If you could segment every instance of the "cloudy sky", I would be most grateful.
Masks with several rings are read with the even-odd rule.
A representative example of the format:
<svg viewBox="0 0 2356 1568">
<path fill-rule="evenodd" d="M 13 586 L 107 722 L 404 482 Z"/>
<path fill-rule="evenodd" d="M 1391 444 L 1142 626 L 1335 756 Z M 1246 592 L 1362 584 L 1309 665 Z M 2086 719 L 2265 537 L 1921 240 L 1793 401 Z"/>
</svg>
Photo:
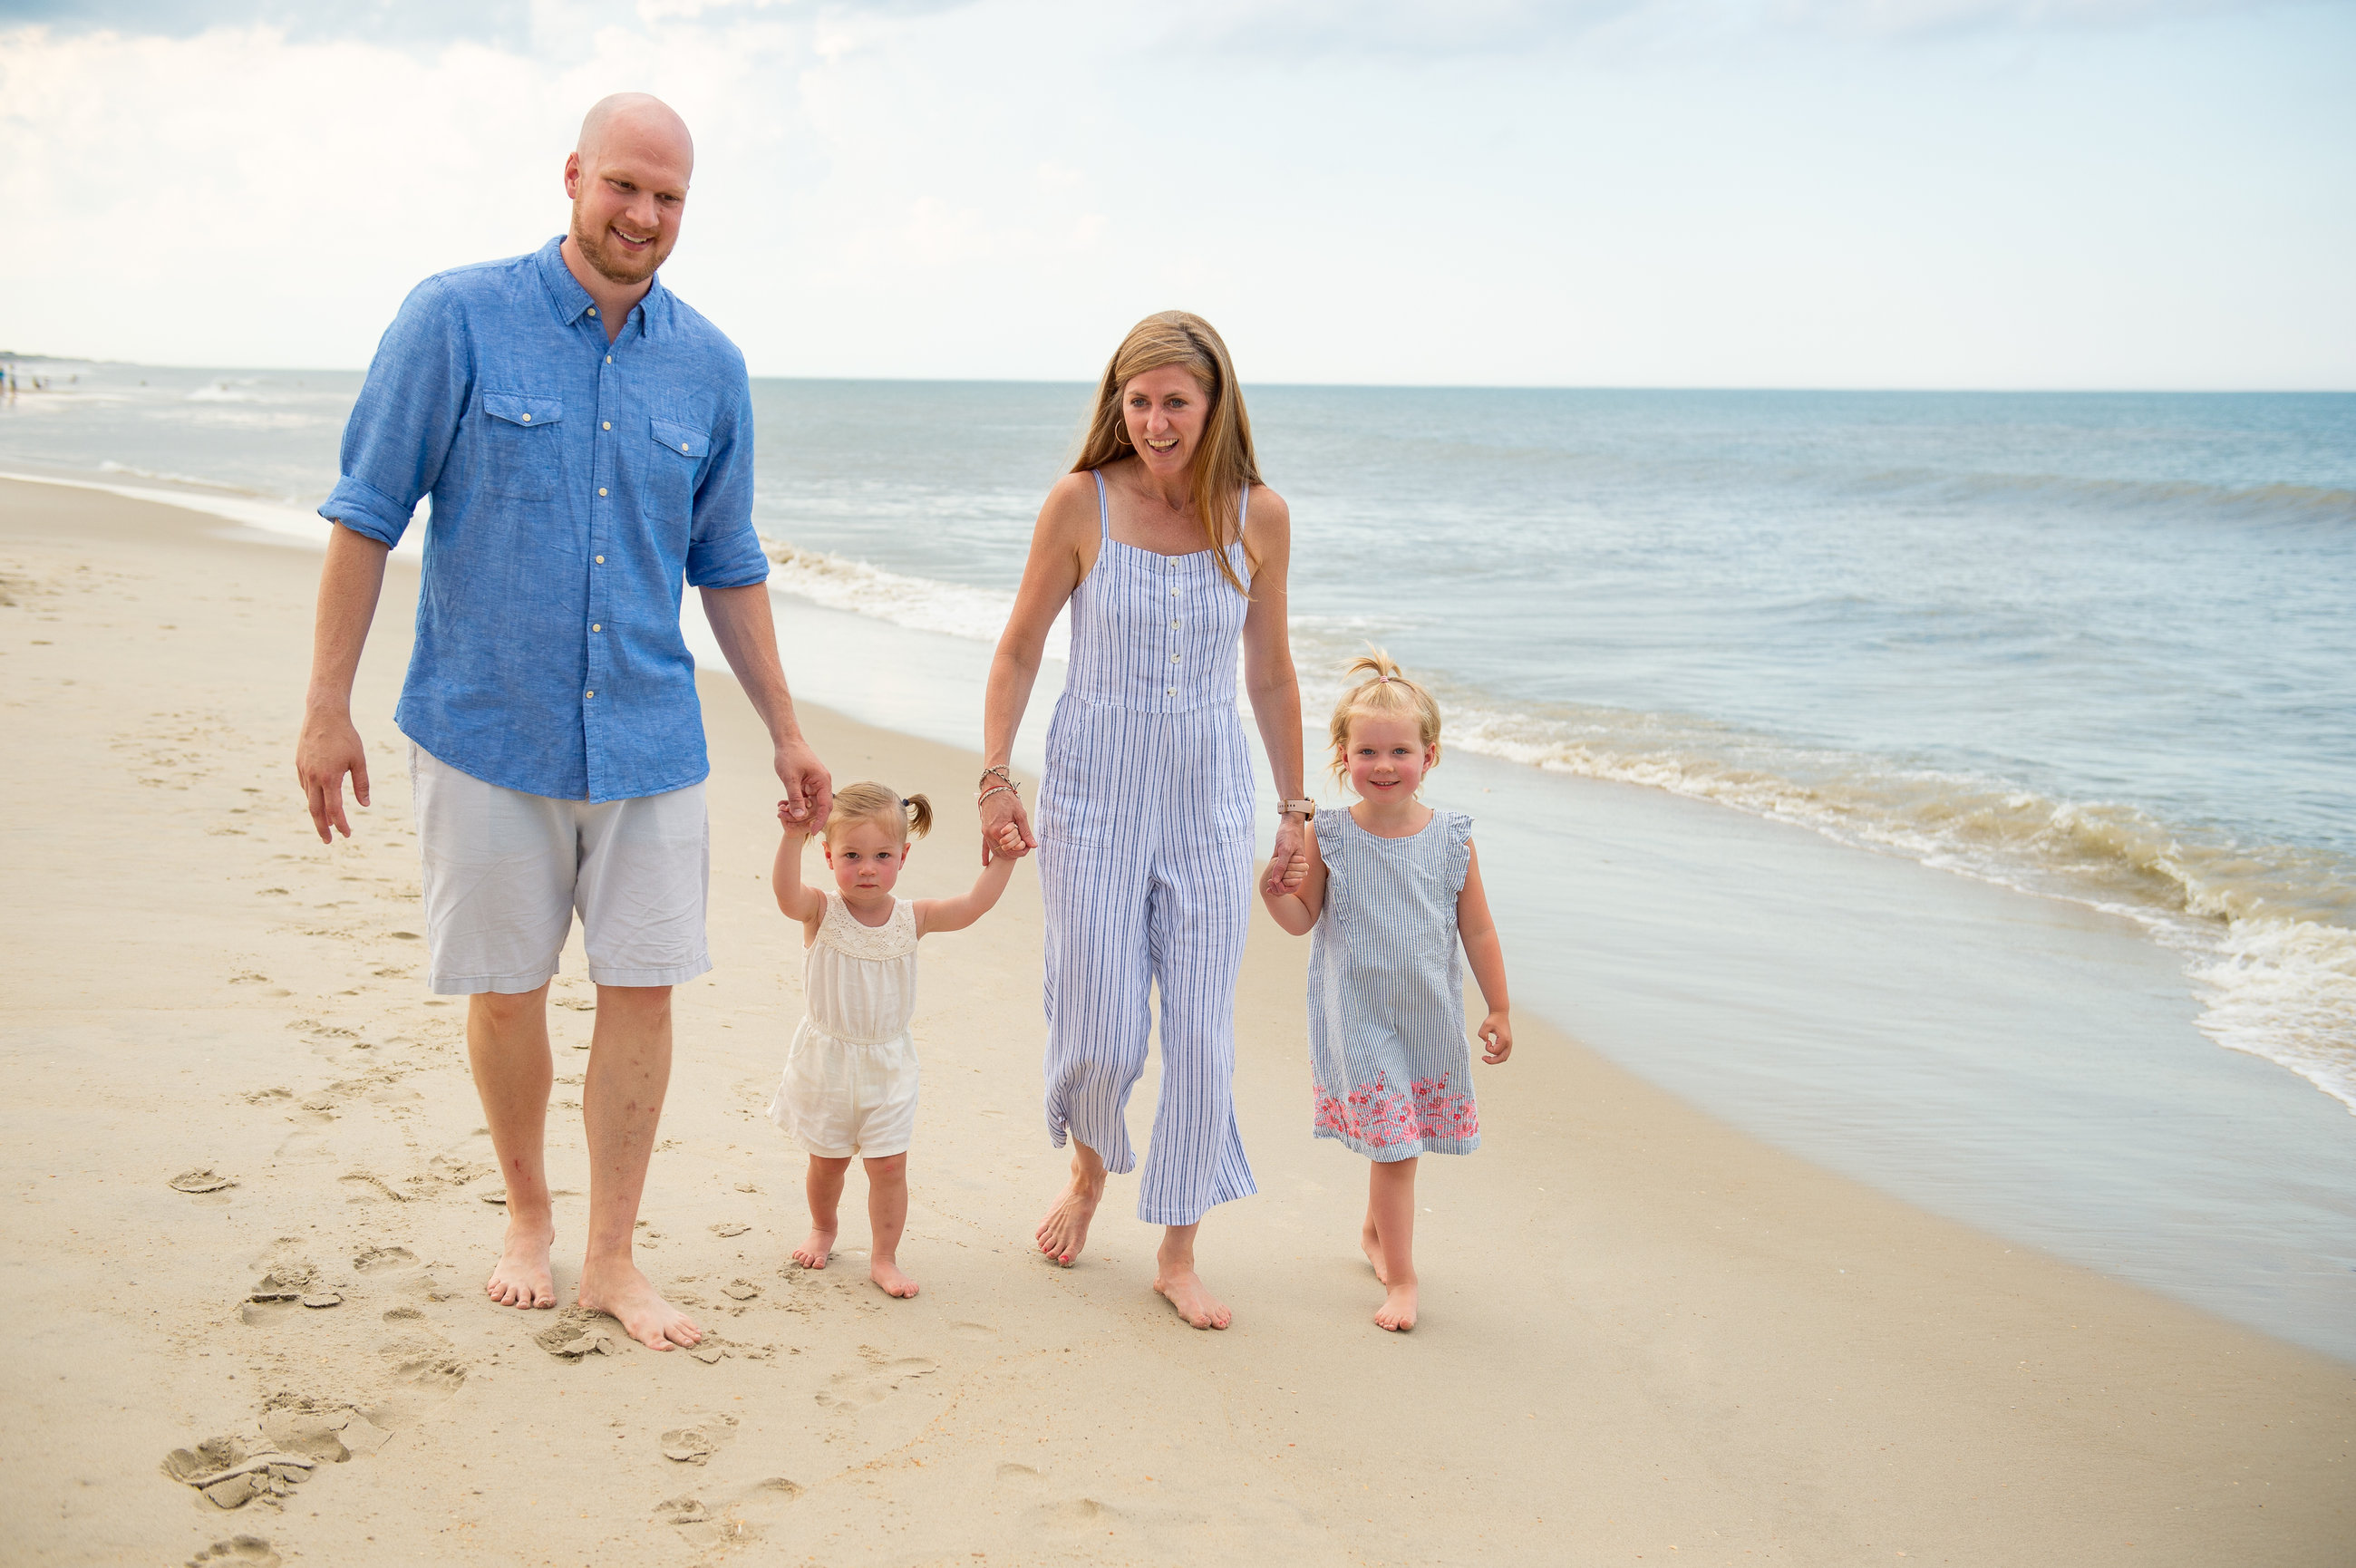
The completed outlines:
<svg viewBox="0 0 2356 1568">
<path fill-rule="evenodd" d="M 587 102 L 625 87 L 660 92 L 690 119 L 701 155 L 684 235 L 665 278 L 741 343 L 756 374 L 1085 379 L 1137 315 L 1181 304 L 1217 321 L 1255 380 L 1652 386 L 2356 388 L 2356 5 L 2348 0 L 1198 0 L 1187 5 L 1026 0 L 0 0 L 0 208 L 9 214 L 0 347 L 199 366 L 359 367 L 405 289 L 435 268 L 530 249 L 565 223 L 560 166 Z"/>
</svg>

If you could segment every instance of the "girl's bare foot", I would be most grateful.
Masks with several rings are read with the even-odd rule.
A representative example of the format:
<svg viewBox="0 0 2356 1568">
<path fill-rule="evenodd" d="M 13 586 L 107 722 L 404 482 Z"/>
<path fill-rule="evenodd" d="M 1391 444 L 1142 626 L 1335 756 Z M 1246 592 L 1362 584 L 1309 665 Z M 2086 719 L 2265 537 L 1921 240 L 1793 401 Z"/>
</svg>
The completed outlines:
<svg viewBox="0 0 2356 1568">
<path fill-rule="evenodd" d="M 918 1285 L 900 1270 L 894 1260 L 880 1258 L 872 1261 L 871 1280 L 888 1295 L 896 1298 L 909 1298 L 918 1295 Z"/>
<path fill-rule="evenodd" d="M 1418 1293 L 1416 1281 L 1409 1280 L 1387 1286 L 1385 1301 L 1375 1316 L 1374 1321 L 1387 1331 L 1410 1331 L 1416 1325 L 1418 1313 Z"/>
<path fill-rule="evenodd" d="M 623 1261 L 602 1264 L 585 1261 L 577 1299 L 580 1306 L 616 1317 L 633 1339 L 653 1349 L 667 1350 L 676 1346 L 691 1348 L 700 1341 L 702 1333 L 687 1315 L 663 1298 L 634 1264 Z"/>
<path fill-rule="evenodd" d="M 550 1253 L 554 1232 L 552 1225 L 530 1226 L 511 1216 L 508 1222 L 502 1253 L 485 1285 L 486 1294 L 500 1305 L 522 1308 L 549 1308 L 554 1307 Z"/>
<path fill-rule="evenodd" d="M 1387 1284 L 1386 1265 L 1383 1258 L 1378 1232 L 1370 1212 L 1362 1232 L 1362 1248 L 1378 1281 Z"/>
<path fill-rule="evenodd" d="M 794 1250 L 791 1255 L 794 1262 L 808 1269 L 821 1270 L 828 1265 L 836 1232 L 814 1228 L 801 1245 Z"/>
</svg>

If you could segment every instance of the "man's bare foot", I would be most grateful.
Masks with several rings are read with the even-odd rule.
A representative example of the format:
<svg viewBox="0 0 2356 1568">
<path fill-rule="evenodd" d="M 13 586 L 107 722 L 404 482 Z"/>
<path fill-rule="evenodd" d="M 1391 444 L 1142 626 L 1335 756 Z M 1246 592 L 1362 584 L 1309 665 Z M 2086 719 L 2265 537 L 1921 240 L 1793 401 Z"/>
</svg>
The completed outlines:
<svg viewBox="0 0 2356 1568">
<path fill-rule="evenodd" d="M 1103 1195 L 1102 1184 L 1088 1184 L 1076 1171 L 1034 1232 L 1039 1251 L 1058 1264 L 1068 1267 L 1085 1247 L 1091 1221 Z"/>
<path fill-rule="evenodd" d="M 815 1270 L 825 1269 L 830 1259 L 836 1232 L 814 1228 L 801 1245 L 794 1250 L 791 1255 L 794 1262 L 808 1269 Z"/>
<path fill-rule="evenodd" d="M 583 1307 L 607 1314 L 618 1320 L 634 1339 L 656 1350 L 695 1346 L 702 1337 L 701 1329 L 681 1311 L 664 1299 L 635 1264 L 626 1262 L 585 1264 L 576 1300 Z"/>
<path fill-rule="evenodd" d="M 892 1259 L 876 1259 L 871 1264 L 871 1280 L 888 1295 L 897 1298 L 909 1298 L 918 1295 L 918 1285 L 903 1273 Z"/>
<path fill-rule="evenodd" d="M 1228 1308 L 1214 1296 L 1191 1267 L 1178 1268 L 1164 1264 L 1158 1267 L 1152 1288 L 1167 1298 L 1181 1316 L 1194 1328 L 1224 1329 L 1231 1324 L 1232 1315 Z"/>
<path fill-rule="evenodd" d="M 1410 1331 L 1416 1325 L 1418 1313 L 1418 1289 L 1416 1282 L 1410 1280 L 1387 1286 L 1386 1299 L 1375 1316 L 1374 1321 L 1387 1331 Z"/>
<path fill-rule="evenodd" d="M 500 1305 L 522 1308 L 552 1308 L 554 1302 L 550 1252 L 553 1238 L 553 1226 L 530 1227 L 513 1218 L 509 1218 L 500 1257 L 485 1284 L 486 1295 Z"/>
<path fill-rule="evenodd" d="M 1370 1215 L 1362 1232 L 1362 1248 L 1378 1281 L 1387 1284 L 1387 1275 L 1377 1232 Z"/>
</svg>

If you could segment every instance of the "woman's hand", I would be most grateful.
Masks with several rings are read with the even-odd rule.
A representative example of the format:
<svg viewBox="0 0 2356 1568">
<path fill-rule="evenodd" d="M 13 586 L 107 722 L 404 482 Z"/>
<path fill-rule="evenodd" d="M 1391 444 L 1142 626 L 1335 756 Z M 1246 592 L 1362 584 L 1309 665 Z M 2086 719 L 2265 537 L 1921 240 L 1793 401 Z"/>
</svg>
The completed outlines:
<svg viewBox="0 0 2356 1568">
<path fill-rule="evenodd" d="M 1308 863 L 1303 846 L 1302 821 L 1289 815 L 1280 820 L 1276 835 L 1274 848 L 1262 884 L 1262 891 L 1272 896 L 1298 891 L 1307 874 Z"/>
<path fill-rule="evenodd" d="M 995 859 L 1021 859 L 1036 847 L 1036 840 L 1017 792 L 1010 787 L 992 791 L 979 803 L 985 868 Z"/>
</svg>

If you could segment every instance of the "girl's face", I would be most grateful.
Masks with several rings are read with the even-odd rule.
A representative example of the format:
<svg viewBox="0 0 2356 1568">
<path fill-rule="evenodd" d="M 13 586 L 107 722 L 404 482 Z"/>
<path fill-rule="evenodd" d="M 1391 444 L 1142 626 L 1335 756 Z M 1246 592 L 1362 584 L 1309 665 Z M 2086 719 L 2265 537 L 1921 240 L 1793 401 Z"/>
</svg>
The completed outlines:
<svg viewBox="0 0 2356 1568">
<path fill-rule="evenodd" d="M 1412 717 L 1383 717 L 1365 715 L 1351 719 L 1345 761 L 1347 776 L 1352 788 L 1365 800 L 1373 803 L 1411 799 L 1437 758 L 1437 747 L 1422 744 L 1419 722 Z"/>
<path fill-rule="evenodd" d="M 1140 374 L 1125 385 L 1122 399 L 1126 432 L 1132 447 L 1150 471 L 1159 475 L 1182 474 L 1192 462 L 1203 434 L 1209 401 L 1205 389 L 1185 365 L 1170 365 Z"/>
<path fill-rule="evenodd" d="M 894 832 L 888 824 L 868 817 L 849 822 L 825 842 L 827 859 L 840 891 L 846 896 L 888 894 L 894 889 L 909 848 L 904 836 Z"/>
</svg>

